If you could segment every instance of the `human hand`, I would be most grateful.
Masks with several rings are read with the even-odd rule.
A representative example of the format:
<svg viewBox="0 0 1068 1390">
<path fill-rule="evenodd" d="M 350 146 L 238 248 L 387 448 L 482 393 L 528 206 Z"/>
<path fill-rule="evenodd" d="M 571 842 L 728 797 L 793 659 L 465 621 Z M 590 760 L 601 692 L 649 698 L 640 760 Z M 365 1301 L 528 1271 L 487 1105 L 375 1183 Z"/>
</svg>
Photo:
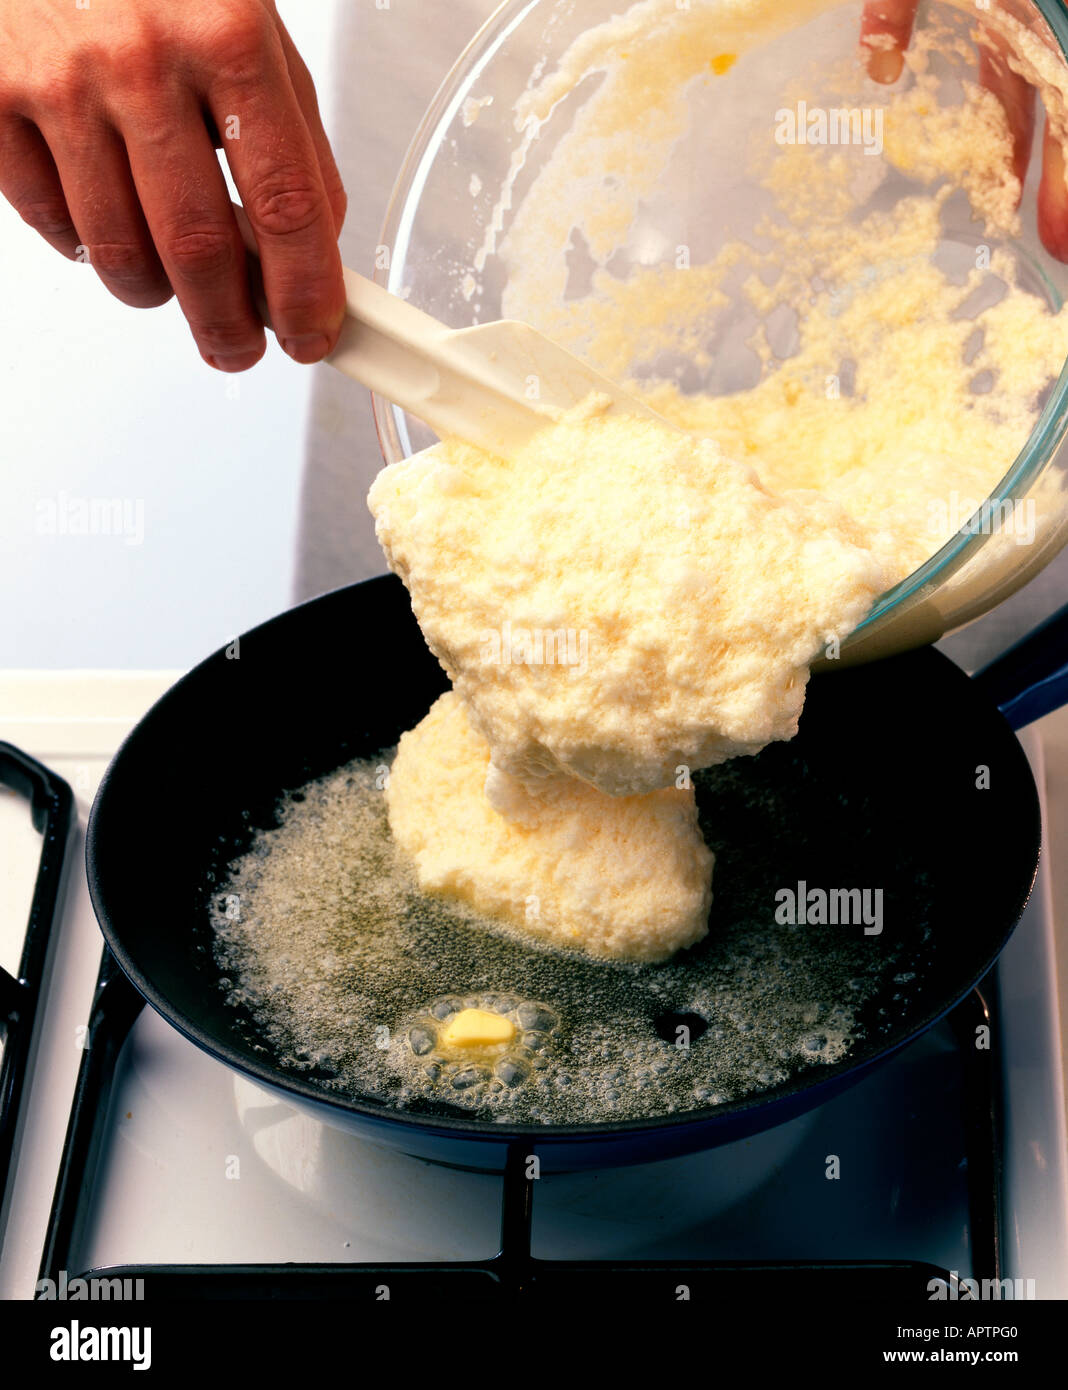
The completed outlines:
<svg viewBox="0 0 1068 1390">
<path fill-rule="evenodd" d="M 1013 168 L 1022 185 L 1029 163 L 1035 128 L 1036 96 L 1034 88 L 1009 66 L 1007 42 L 989 26 L 984 26 L 979 46 L 979 84 L 998 98 L 1006 114 L 1013 144 Z M 919 0 L 868 0 L 862 15 L 861 44 L 867 51 L 868 74 L 877 82 L 888 84 L 898 80 L 904 65 L 904 54 L 911 39 Z M 1046 122 L 1043 149 L 1043 169 L 1038 195 L 1038 230 L 1042 243 L 1051 254 L 1061 261 L 1068 261 L 1068 187 L 1063 146 Z M 1005 0 L 993 1 L 1030 25 L 1034 12 Z"/>
<path fill-rule="evenodd" d="M 222 371 L 245 371 L 265 350 L 264 330 L 249 290 L 246 254 L 215 148 L 223 149 L 259 246 L 265 295 L 276 334 L 290 356 L 303 363 L 317 362 L 333 348 L 344 316 L 344 287 L 337 241 L 347 205 L 343 187 L 321 119 L 312 80 L 271 0 L 126 0 L 80 8 L 70 0 L 0 0 L 0 190 L 30 226 L 70 259 L 88 260 L 112 294 L 137 308 L 158 306 L 176 294 L 204 360 Z"/>
</svg>

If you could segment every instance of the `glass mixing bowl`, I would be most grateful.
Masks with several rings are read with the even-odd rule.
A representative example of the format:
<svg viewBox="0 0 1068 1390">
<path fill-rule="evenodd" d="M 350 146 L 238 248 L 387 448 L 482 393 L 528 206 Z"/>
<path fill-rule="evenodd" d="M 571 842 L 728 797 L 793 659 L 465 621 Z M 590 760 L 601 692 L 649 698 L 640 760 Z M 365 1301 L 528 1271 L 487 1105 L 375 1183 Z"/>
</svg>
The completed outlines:
<svg viewBox="0 0 1068 1390">
<path fill-rule="evenodd" d="M 544 303 L 526 302 L 526 316 L 546 332 L 557 322 L 551 300 L 581 298 L 598 263 L 619 282 L 684 250 L 695 266 L 710 261 L 730 239 L 758 244 L 768 196 L 746 167 L 745 152 L 767 138 L 773 113 L 840 105 L 842 90 L 823 77 L 857 65 L 862 4 L 804 0 L 776 7 L 791 20 L 738 56 L 735 31 L 713 29 L 702 70 L 684 88 L 689 118 L 683 131 L 640 148 L 639 192 L 628 191 L 631 170 L 604 134 L 591 127 L 584 177 L 545 200 L 547 235 L 537 245 L 528 226 L 518 247 L 508 245 L 518 217 L 563 135 L 572 131 L 603 78 L 604 51 L 587 44 L 588 73 L 523 121 L 516 104 L 574 57 L 576 40 L 620 11 L 616 0 L 506 0 L 468 45 L 427 111 L 395 186 L 376 259 L 377 280 L 456 328 L 506 316 L 511 265 L 545 277 Z M 1068 504 L 1062 447 L 1068 425 L 1068 367 L 1036 397 L 1037 420 L 985 501 L 919 568 L 881 595 L 862 624 L 841 644 L 843 661 L 868 660 L 937 639 L 981 615 L 1031 579 L 1068 540 Z M 718 395 L 745 390 L 791 353 L 797 325 L 778 306 L 762 325 L 772 346 L 771 363 L 754 358 L 752 307 L 711 300 L 699 351 L 692 326 L 672 351 L 648 352 L 646 325 L 634 323 L 631 360 L 614 376 L 671 377 L 683 390 Z M 1025 183 L 1018 233 L 994 239 L 974 217 L 966 197 L 953 195 L 942 206 L 937 264 L 962 280 L 974 261 L 978 244 L 1010 254 L 1017 282 L 1059 311 L 1068 287 L 1068 269 L 1044 251 L 1037 232 L 1035 207 L 1043 144 L 1039 132 Z M 975 26 L 997 5 L 1041 39 L 1055 78 L 1068 93 L 1068 14 L 1056 0 L 938 0 L 921 10 L 920 28 L 936 13 L 943 32 L 928 55 L 947 103 L 976 72 Z M 428 428 L 379 397 L 373 401 L 383 458 L 390 464 L 435 442 Z M 867 171 L 885 163 L 883 148 L 862 150 L 855 167 L 874 186 L 873 203 L 885 205 L 933 186 L 894 170 Z M 649 48 L 641 26 L 612 42 L 610 60 L 649 64 L 648 81 L 657 83 L 666 48 Z M 656 12 L 666 30 L 702 6 L 716 11 L 717 0 L 644 0 L 623 18 Z M 1026 537 L 996 522 L 1032 507 Z M 566 211 L 573 206 L 587 236 L 572 236 Z M 861 73 L 872 103 L 889 96 Z M 881 271 L 874 265 L 849 271 L 854 282 Z M 907 71 L 897 86 L 906 90 L 916 75 Z"/>
</svg>

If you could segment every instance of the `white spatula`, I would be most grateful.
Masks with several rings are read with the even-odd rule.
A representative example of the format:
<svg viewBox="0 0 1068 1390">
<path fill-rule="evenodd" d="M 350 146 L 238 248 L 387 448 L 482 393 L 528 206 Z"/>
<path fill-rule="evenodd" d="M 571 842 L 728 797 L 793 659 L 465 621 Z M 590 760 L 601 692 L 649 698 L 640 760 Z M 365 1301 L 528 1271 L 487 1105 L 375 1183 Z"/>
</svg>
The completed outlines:
<svg viewBox="0 0 1068 1390">
<path fill-rule="evenodd" d="M 327 359 L 336 368 L 420 418 L 441 437 L 456 436 L 492 452 L 505 453 L 524 444 L 535 431 L 594 392 L 610 397 L 609 411 L 658 419 L 662 417 L 565 349 L 524 322 L 505 320 L 454 330 L 357 273 L 346 268 L 347 314 L 336 349 Z"/>
<path fill-rule="evenodd" d="M 348 308 L 339 341 L 327 360 L 340 371 L 420 418 L 442 437 L 455 436 L 495 453 L 508 453 L 557 416 L 595 392 L 610 398 L 609 412 L 667 421 L 617 385 L 524 322 L 502 320 L 455 331 L 354 271 L 344 269 Z M 255 256 L 255 243 L 243 214 L 237 217 L 250 250 Z M 269 324 L 260 286 L 256 286 L 258 307 Z"/>
</svg>

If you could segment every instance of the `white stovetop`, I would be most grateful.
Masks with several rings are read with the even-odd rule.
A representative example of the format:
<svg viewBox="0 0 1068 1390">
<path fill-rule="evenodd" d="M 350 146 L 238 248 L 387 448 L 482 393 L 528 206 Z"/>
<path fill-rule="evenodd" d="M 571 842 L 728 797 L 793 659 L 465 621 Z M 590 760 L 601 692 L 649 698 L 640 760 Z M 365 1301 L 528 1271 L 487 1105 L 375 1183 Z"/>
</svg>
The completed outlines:
<svg viewBox="0 0 1068 1390">
<path fill-rule="evenodd" d="M 496 1247 L 495 1180 L 455 1173 L 391 1154 L 330 1130 L 275 1101 L 199 1052 L 147 1009 L 135 1028 L 117 1096 L 118 1129 L 112 1136 L 87 1256 L 90 1263 L 232 1260 L 375 1260 L 485 1257 Z M 701 1243 L 706 1229 L 719 1235 L 748 1220 L 751 1172 L 762 1165 L 777 1173 L 789 1156 L 828 1152 L 826 1132 L 878 1130 L 878 1115 L 862 1086 L 822 1110 L 731 1149 L 718 1151 L 715 1185 L 708 1182 L 700 1155 L 614 1174 L 610 1185 L 594 1174 L 555 1181 L 535 1224 L 535 1253 L 573 1257 L 695 1256 L 718 1253 Z M 1032 1028 L 1025 1040 L 1005 1038 L 1009 1063 L 1010 1179 L 1041 1183 L 1041 1200 L 1018 1203 L 1011 1212 L 1008 1259 L 1020 1276 L 1037 1278 L 1041 1296 L 1068 1297 L 1068 1206 L 1063 1079 L 1059 1062 L 1056 975 L 1066 969 L 1068 855 L 1045 855 L 1034 902 L 1004 957 L 1001 986 L 1011 1013 Z M 88 899 L 79 836 L 47 1003 L 0 1270 L 0 1297 L 28 1296 L 33 1287 L 80 1055 L 79 1026 L 86 1018 L 102 947 Z M 83 823 L 100 777 L 119 740 L 178 673 L 0 673 L 0 737 L 39 757 L 72 784 Z M 12 967 L 31 885 L 26 866 L 35 839 L 23 806 L 15 797 L 0 797 L 0 964 Z M 1068 713 L 1038 725 L 1048 750 L 1048 843 L 1068 845 Z M 918 1073 L 938 1065 L 943 1042 L 931 1034 L 890 1081 L 909 1096 Z M 196 1206 L 162 1203 L 155 1179 L 175 1183 Z M 753 1198 L 775 1228 L 776 1185 L 773 1181 Z M 819 1217 L 829 1248 L 788 1253 L 835 1254 L 833 1211 Z M 232 1154 L 244 1154 L 241 1182 L 226 1181 L 224 1167 Z M 880 1251 L 885 1258 L 910 1258 L 908 1229 L 894 1235 L 905 1245 Z M 1033 1065 L 1036 1019 L 1048 1035 L 1037 1042 L 1054 1064 Z M 960 1232 L 948 1228 L 939 1238 L 949 1268 Z M 1023 740 L 1042 780 L 1041 744 L 1032 732 Z M 1053 941 L 1053 919 L 1062 925 L 1059 958 Z M 753 1247 L 753 1255 L 785 1252 Z"/>
</svg>

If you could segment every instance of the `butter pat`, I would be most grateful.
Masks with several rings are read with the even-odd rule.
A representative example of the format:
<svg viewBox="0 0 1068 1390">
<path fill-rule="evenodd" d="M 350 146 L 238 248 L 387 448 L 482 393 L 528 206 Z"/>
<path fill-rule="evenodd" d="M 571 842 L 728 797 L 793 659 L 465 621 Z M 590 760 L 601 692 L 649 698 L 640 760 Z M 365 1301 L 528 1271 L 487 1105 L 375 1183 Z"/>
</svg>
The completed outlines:
<svg viewBox="0 0 1068 1390">
<path fill-rule="evenodd" d="M 574 776 L 611 795 L 635 795 L 673 786 L 693 770 L 758 750 L 796 733 L 810 662 L 831 639 L 844 637 L 863 617 L 885 581 L 862 528 L 833 503 L 812 494 L 774 495 L 763 488 L 751 468 L 725 456 L 719 446 L 648 420 L 605 415 L 604 402 L 593 397 L 505 460 L 452 440 L 382 470 L 370 490 L 369 502 L 388 561 L 407 586 L 422 630 L 492 751 L 494 805 L 507 809 L 501 792 L 513 778 L 532 791 L 543 778 Z"/>
<path fill-rule="evenodd" d="M 451 1018 L 439 1038 L 444 1047 L 477 1050 L 511 1042 L 516 1034 L 516 1027 L 508 1017 L 478 1008 L 465 1008 Z"/>
<path fill-rule="evenodd" d="M 526 796 L 512 820 L 496 812 L 484 795 L 490 748 L 470 725 L 463 703 L 454 691 L 442 696 L 416 728 L 401 737 L 386 791 L 390 830 L 397 845 L 412 858 L 421 890 L 459 899 L 480 913 L 558 945 L 617 960 L 661 961 L 707 934 L 713 857 L 701 838 L 692 788 L 659 791 L 643 797 L 611 798 L 574 779 L 543 781 L 537 796 Z M 449 1024 L 480 1037 L 491 1026 L 483 1010 L 465 1010 Z"/>
</svg>

